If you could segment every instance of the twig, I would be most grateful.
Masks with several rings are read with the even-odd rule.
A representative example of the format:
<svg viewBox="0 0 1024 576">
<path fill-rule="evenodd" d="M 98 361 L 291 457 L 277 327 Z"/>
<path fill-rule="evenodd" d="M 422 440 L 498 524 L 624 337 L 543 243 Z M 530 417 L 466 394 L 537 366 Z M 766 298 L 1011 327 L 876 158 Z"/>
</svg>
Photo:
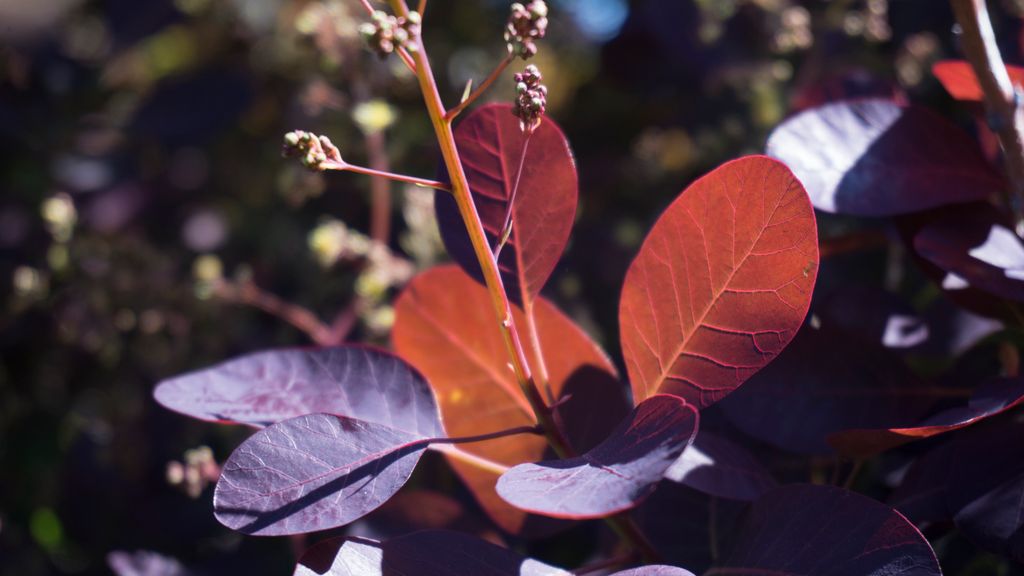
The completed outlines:
<svg viewBox="0 0 1024 576">
<path fill-rule="evenodd" d="M 393 180 L 412 184 L 423 187 L 427 187 L 445 191 L 451 191 L 450 185 L 443 182 L 394 173 L 356 165 L 345 162 L 339 162 L 332 160 L 326 160 L 320 164 L 320 168 L 324 170 L 341 171 L 347 171 L 372 176 L 385 178 Z"/>
<path fill-rule="evenodd" d="M 224 301 L 251 306 L 261 310 L 284 321 L 303 332 L 312 340 L 318 344 L 324 346 L 334 344 L 331 334 L 331 330 L 310 310 L 301 306 L 284 301 L 272 294 L 263 290 L 250 281 L 236 284 L 222 279 L 213 285 L 213 294 Z"/>
<path fill-rule="evenodd" d="M 1024 109 L 1022 105 L 1020 91 L 1012 83 L 998 48 L 985 0 L 951 0 L 951 4 L 962 33 L 962 46 L 982 89 L 987 110 L 989 126 L 998 137 L 1003 151 L 1005 166 L 1014 195 L 1005 199 L 1014 216 L 1018 235 L 1024 234 L 1024 216 L 1021 211 L 1024 204 Z"/>
<path fill-rule="evenodd" d="M 470 105 L 477 99 L 495 82 L 514 59 L 514 55 L 510 54 L 500 62 L 485 80 L 474 90 L 456 106 L 450 110 L 445 115 L 445 121 L 451 121 L 460 114 L 464 109 Z"/>
</svg>

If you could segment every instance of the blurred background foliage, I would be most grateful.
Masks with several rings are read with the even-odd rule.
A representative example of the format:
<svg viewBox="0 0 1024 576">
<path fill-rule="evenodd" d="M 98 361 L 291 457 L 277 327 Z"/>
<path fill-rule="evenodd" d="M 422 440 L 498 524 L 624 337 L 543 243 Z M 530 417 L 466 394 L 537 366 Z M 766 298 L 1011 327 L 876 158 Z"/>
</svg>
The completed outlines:
<svg viewBox="0 0 1024 576">
<path fill-rule="evenodd" d="M 366 17 L 356 0 L 0 0 L 0 523 L 0 574 L 107 574 L 110 551 L 155 550 L 208 574 L 287 574 L 293 565 L 292 546 L 287 539 L 242 539 L 213 520 L 207 479 L 247 431 L 200 424 L 157 407 L 149 394 L 159 379 L 245 352 L 273 346 L 309 344 L 309 335 L 261 309 L 295 303 L 313 312 L 334 335 L 385 344 L 392 316 L 387 300 L 415 269 L 443 259 L 428 191 L 389 184 L 375 222 L 370 180 L 353 174 L 313 174 L 280 157 L 281 134 L 297 128 L 328 134 L 349 161 L 432 177 L 439 157 L 416 84 L 397 59 L 381 60 L 364 48 L 356 30 Z M 952 113 L 952 103 L 928 73 L 932 61 L 958 55 L 950 8 L 937 0 L 551 0 L 551 24 L 536 60 L 549 86 L 548 114 L 563 126 L 575 150 L 581 178 L 580 209 L 571 244 L 546 293 L 617 355 L 616 304 L 625 269 L 649 225 L 688 182 L 729 158 L 762 151 L 768 131 L 792 111 L 828 100 L 859 95 L 900 94 Z M 500 35 L 509 9 L 507 0 L 430 0 L 423 30 L 442 92 L 454 104 L 468 79 L 483 79 L 506 52 Z M 823 267 L 819 292 L 856 274 L 881 280 L 891 273 L 891 255 L 883 250 L 852 257 L 856 266 Z M 1021 2 L 991 3 L 1006 60 L 1021 63 Z M 1008 567 L 955 541 L 946 546 L 964 557 L 950 573 L 1004 574 Z M 878 225 L 829 216 L 821 221 L 823 238 Z M 511 69 L 487 96 L 490 100 L 512 99 Z M 422 468 L 441 486 L 457 484 L 437 461 Z"/>
</svg>

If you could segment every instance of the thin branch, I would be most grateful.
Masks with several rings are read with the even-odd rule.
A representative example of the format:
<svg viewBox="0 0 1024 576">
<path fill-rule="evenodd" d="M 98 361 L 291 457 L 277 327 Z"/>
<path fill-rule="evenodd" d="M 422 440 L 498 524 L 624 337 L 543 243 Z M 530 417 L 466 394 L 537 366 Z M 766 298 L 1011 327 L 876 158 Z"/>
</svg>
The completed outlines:
<svg viewBox="0 0 1024 576">
<path fill-rule="evenodd" d="M 510 54 L 500 62 L 487 78 L 472 92 L 457 105 L 446 113 L 444 119 L 449 122 L 477 99 L 495 82 L 514 59 L 514 55 Z"/>
<path fill-rule="evenodd" d="M 451 191 L 451 186 L 444 182 L 437 181 L 399 174 L 351 164 L 346 162 L 340 162 L 328 160 L 321 163 L 320 167 L 324 170 L 341 171 L 347 171 L 371 176 L 380 177 L 402 182 L 413 184 L 418 186 L 432 188 L 445 191 Z"/>
<path fill-rule="evenodd" d="M 504 474 L 509 468 L 509 466 L 484 458 L 472 453 L 464 451 L 455 445 L 441 444 L 430 445 L 430 449 L 456 459 L 480 469 L 488 471 L 498 475 Z"/>
<path fill-rule="evenodd" d="M 1000 142 L 1010 183 L 1015 197 L 1005 199 L 1014 216 L 1018 235 L 1024 234 L 1024 217 L 1021 210 L 1024 205 L 1024 112 L 1018 87 L 1014 86 L 1008 74 L 997 44 L 985 0 L 951 0 L 952 7 L 962 33 L 962 44 L 964 52 L 974 71 L 983 92 L 990 127 L 997 136 Z"/>
<path fill-rule="evenodd" d="M 360 0 L 363 6 L 371 16 L 373 15 L 376 10 L 369 1 L 370 0 Z"/>
<path fill-rule="evenodd" d="M 513 216 L 513 210 L 519 187 L 527 153 L 529 143 L 531 139 L 533 131 L 528 129 L 525 137 L 513 186 L 509 196 L 504 223 L 501 229 L 501 234 L 494 250 L 494 258 L 497 262 L 502 249 L 507 242 L 512 232 Z"/>
<path fill-rule="evenodd" d="M 417 11 L 422 17 L 425 13 L 425 12 L 427 5 L 427 0 L 420 0 L 418 6 Z"/>
<path fill-rule="evenodd" d="M 540 435 L 544 433 L 539 426 L 521 426 L 484 434 L 470 436 L 451 438 L 439 438 L 431 439 L 431 444 L 459 444 L 474 443 L 521 434 L 529 434 Z"/>
<path fill-rule="evenodd" d="M 237 283 L 232 283 L 222 279 L 213 286 L 213 292 L 216 297 L 227 302 L 247 305 L 261 310 L 282 320 L 303 332 L 313 341 L 319 345 L 332 345 L 331 330 L 315 314 L 308 309 L 301 306 L 284 301 L 277 296 L 263 290 L 251 282 Z"/>
<path fill-rule="evenodd" d="M 409 70 L 414 74 L 416 73 L 416 66 L 415 62 L 413 58 L 405 48 L 400 46 L 396 48 L 396 52 L 401 59 Z"/>
<path fill-rule="evenodd" d="M 370 237 L 374 240 L 383 244 L 388 244 L 390 236 L 391 210 L 391 195 L 389 179 L 382 176 L 371 177 L 371 216 Z M 389 165 L 383 131 L 377 130 L 366 134 L 365 139 L 370 168 L 379 172 L 387 173 Z"/>
</svg>

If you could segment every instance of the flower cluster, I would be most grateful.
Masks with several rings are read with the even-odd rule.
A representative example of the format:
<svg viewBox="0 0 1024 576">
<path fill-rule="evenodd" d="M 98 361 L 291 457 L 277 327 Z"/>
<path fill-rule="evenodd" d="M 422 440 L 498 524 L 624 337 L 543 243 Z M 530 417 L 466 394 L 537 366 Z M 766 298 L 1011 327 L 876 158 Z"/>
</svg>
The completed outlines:
<svg viewBox="0 0 1024 576">
<path fill-rule="evenodd" d="M 331 161 L 338 163 L 343 163 L 339 150 L 326 136 L 321 136 L 308 132 L 297 130 L 285 134 L 282 153 L 286 157 L 298 157 L 306 167 L 315 170 L 322 170 L 324 162 Z"/>
<path fill-rule="evenodd" d="M 367 42 L 370 48 L 383 58 L 392 53 L 398 47 L 402 47 L 411 52 L 416 52 L 416 40 L 420 33 L 421 18 L 419 13 L 415 11 L 410 12 L 408 17 L 397 17 L 378 10 L 372 16 L 373 21 L 360 25 L 359 31 Z"/>
<path fill-rule="evenodd" d="M 542 77 L 536 66 L 528 65 L 522 73 L 515 74 L 516 90 L 516 96 L 512 110 L 513 114 L 520 119 L 520 126 L 522 130 L 531 132 L 539 126 L 546 109 L 546 102 L 547 88 L 541 83 Z"/>
<path fill-rule="evenodd" d="M 511 5 L 511 11 L 504 35 L 510 53 L 525 60 L 535 55 L 537 51 L 535 40 L 544 38 L 548 22 L 547 18 L 548 10 L 546 3 L 542 0 L 533 0 L 526 4 L 516 2 Z"/>
</svg>

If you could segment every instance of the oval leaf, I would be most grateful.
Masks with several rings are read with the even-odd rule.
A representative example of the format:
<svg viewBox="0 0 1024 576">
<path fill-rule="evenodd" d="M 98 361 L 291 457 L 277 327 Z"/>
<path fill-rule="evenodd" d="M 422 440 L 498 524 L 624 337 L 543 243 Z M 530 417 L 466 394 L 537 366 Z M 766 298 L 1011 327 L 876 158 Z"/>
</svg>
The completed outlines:
<svg viewBox="0 0 1024 576">
<path fill-rule="evenodd" d="M 485 576 L 571 576 L 568 572 L 550 566 L 496 545 L 459 532 L 437 530 L 417 532 L 381 542 L 359 538 L 351 538 L 327 540 L 312 547 L 303 555 L 295 571 L 294 576 Z"/>
<path fill-rule="evenodd" d="M 1005 215 L 989 205 L 975 205 L 948 215 L 926 225 L 914 236 L 913 245 L 918 254 L 947 273 L 942 282 L 942 287 L 952 291 L 973 287 L 1007 299 L 1024 302 L 1024 244 L 1014 232 Z"/>
<path fill-rule="evenodd" d="M 951 431 L 958 430 L 1010 409 L 1024 402 L 1024 379 L 1002 379 L 988 382 L 978 387 L 966 405 L 947 409 L 931 416 L 916 426 L 873 429 L 855 429 L 842 431 L 829 437 L 828 443 L 841 454 L 853 458 L 866 458 L 895 447 L 917 440 L 928 438 Z"/>
<path fill-rule="evenodd" d="M 393 337 L 396 350 L 424 373 L 436 391 L 446 428 L 451 436 L 467 436 L 536 423 L 509 367 L 507 355 L 487 290 L 454 265 L 433 268 L 415 277 L 395 303 L 396 315 Z M 541 298 L 534 303 L 537 331 L 554 395 L 569 398 L 558 408 L 571 441 L 580 452 L 592 447 L 605 438 L 628 411 L 626 391 L 607 357 L 584 333 L 550 303 Z M 456 471 L 467 484 L 490 516 L 506 531 L 536 537 L 544 533 L 523 512 L 505 503 L 493 490 L 498 477 L 507 467 L 544 458 L 548 446 L 542 437 L 520 436 L 461 446 L 461 450 L 481 460 L 476 462 L 445 454 Z M 513 313 L 516 325 L 525 328 L 525 316 L 517 308 Z M 539 365 L 538 359 L 529 351 L 531 366 Z"/>
<path fill-rule="evenodd" d="M 546 118 L 530 138 L 512 208 L 512 232 L 499 258 L 499 266 L 507 292 L 513 300 L 520 303 L 537 295 L 554 269 L 566 245 L 575 216 L 578 195 L 576 165 L 563 131 L 551 120 Z M 501 236 L 523 154 L 525 136 L 509 104 L 489 104 L 475 109 L 460 122 L 454 131 L 455 141 L 481 222 L 493 248 Z M 436 213 L 443 240 L 452 258 L 477 280 L 482 278 L 479 265 L 454 199 L 448 192 L 439 192 L 435 197 Z"/>
<path fill-rule="evenodd" d="M 303 533 L 342 526 L 361 517 L 384 503 L 405 484 L 428 445 L 423 435 L 391 428 L 376 423 L 327 414 L 310 414 L 279 422 L 259 431 L 239 445 L 224 464 L 214 495 L 214 505 L 216 518 L 228 527 L 250 535 L 282 535 Z"/>
<path fill-rule="evenodd" d="M 721 404 L 723 412 L 736 427 L 754 438 L 793 452 L 816 454 L 833 453 L 826 440 L 829 435 L 846 429 L 884 427 L 900 422 L 917 422 L 928 415 L 942 391 L 928 386 L 909 371 L 900 359 L 879 345 L 872 346 L 858 338 L 852 338 L 827 325 L 817 330 L 806 326 L 785 352 L 774 362 Z"/>
<path fill-rule="evenodd" d="M 744 448 L 720 436 L 701 430 L 694 441 L 666 471 L 665 478 L 713 496 L 737 500 L 750 501 L 755 500 L 764 493 L 776 487 L 778 483 L 757 459 Z"/>
<path fill-rule="evenodd" d="M 747 157 L 726 164 L 691 185 L 668 208 L 650 232 L 626 275 L 619 311 L 622 346 L 636 402 L 658 393 L 676 394 L 701 409 L 721 399 L 773 359 L 791 340 L 806 315 L 818 268 L 817 232 L 813 211 L 802 186 L 783 164 L 765 157 Z"/>
<path fill-rule="evenodd" d="M 643 401 L 603 443 L 579 457 L 517 465 L 501 476 L 497 485 L 497 493 L 511 504 L 532 512 L 560 518 L 584 519 L 604 517 L 636 506 L 653 491 L 667 469 L 693 440 L 697 430 L 698 412 L 676 396 L 658 395 Z"/>
<path fill-rule="evenodd" d="M 613 573 L 611 576 L 694 576 L 692 572 L 677 567 L 664 565 L 648 565 L 632 569 Z"/>
<path fill-rule="evenodd" d="M 445 436 L 432 390 L 422 376 L 403 360 L 386 352 L 366 347 L 349 346 L 311 349 L 279 349 L 249 354 L 214 366 L 165 380 L 157 386 L 154 396 L 164 407 L 206 421 L 238 423 L 261 427 L 289 418 L 312 413 L 331 413 L 376 423 L 430 437 Z"/>
<path fill-rule="evenodd" d="M 784 574 L 788 576 L 856 576 L 890 574 L 905 576 L 941 576 L 934 552 L 920 532 L 895 510 L 873 500 L 846 490 L 830 486 L 790 485 L 773 490 L 754 503 L 738 531 L 733 549 L 723 562 L 708 572 L 704 576 L 748 574 Z"/>
<path fill-rule="evenodd" d="M 805 185 L 815 207 L 826 212 L 863 216 L 887 216 L 920 211 L 944 205 L 984 200 L 1005 185 L 984 158 L 977 144 L 965 133 L 939 115 L 921 107 L 905 107 L 887 99 L 867 99 L 834 103 L 805 111 L 788 119 L 773 131 L 767 143 L 767 154 L 784 161 Z"/>
<path fill-rule="evenodd" d="M 967 62 L 960 60 L 945 60 L 934 63 L 932 67 L 932 72 L 954 99 L 962 101 L 980 102 L 984 101 L 984 94 L 971 65 Z M 1024 84 L 1024 68 L 1007 64 L 1006 69 L 1011 81 L 1015 86 Z"/>
</svg>

